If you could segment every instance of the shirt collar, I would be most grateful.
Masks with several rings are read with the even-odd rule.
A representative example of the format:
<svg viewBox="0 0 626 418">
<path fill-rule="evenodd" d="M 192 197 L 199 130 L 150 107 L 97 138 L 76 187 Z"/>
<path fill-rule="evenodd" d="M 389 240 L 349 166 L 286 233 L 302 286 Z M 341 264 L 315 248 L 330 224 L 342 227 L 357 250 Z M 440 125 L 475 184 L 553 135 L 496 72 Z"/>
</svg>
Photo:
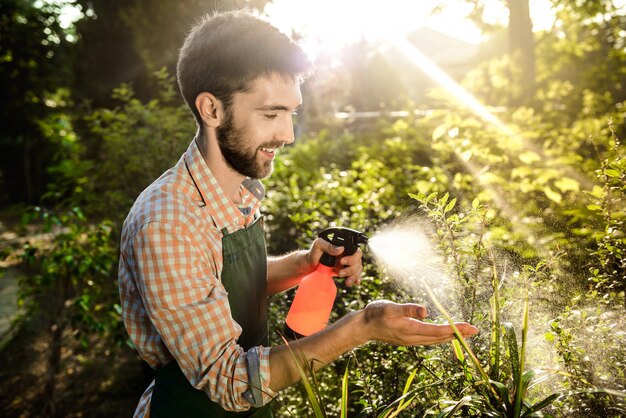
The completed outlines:
<svg viewBox="0 0 626 418">
<path fill-rule="evenodd" d="M 250 215 L 244 216 L 237 206 L 226 195 L 207 165 L 194 138 L 184 155 L 186 167 L 195 185 L 217 228 L 221 230 L 225 228 L 231 233 L 246 226 L 253 221 L 258 211 L 265 192 L 262 184 L 259 180 L 249 179 L 244 180 L 241 187 L 242 206 L 251 208 Z"/>
</svg>

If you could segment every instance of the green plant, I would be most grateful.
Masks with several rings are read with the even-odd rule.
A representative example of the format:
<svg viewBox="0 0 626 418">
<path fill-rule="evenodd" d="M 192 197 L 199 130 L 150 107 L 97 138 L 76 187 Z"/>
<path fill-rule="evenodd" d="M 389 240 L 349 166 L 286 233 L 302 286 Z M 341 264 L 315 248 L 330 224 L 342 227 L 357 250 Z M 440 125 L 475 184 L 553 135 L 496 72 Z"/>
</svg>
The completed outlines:
<svg viewBox="0 0 626 418">
<path fill-rule="evenodd" d="M 595 185 L 592 190 L 587 192 L 594 202 L 586 207 L 601 216 L 604 230 L 596 236 L 597 248 L 592 254 L 597 260 L 597 264 L 590 269 L 591 276 L 589 282 L 597 292 L 610 297 L 605 298 L 605 303 L 615 302 L 624 305 L 626 300 L 624 295 L 626 290 L 626 233 L 624 229 L 626 218 L 626 160 L 622 155 L 621 143 L 615 132 L 612 120 L 609 125 L 611 141 L 606 154 L 600 161 L 600 167 L 596 172 L 597 179 L 601 182 L 601 186 Z"/>
<path fill-rule="evenodd" d="M 305 357 L 302 351 L 297 348 L 297 341 L 295 344 L 290 342 L 283 338 L 284 342 L 287 346 L 294 362 L 300 375 L 302 384 L 304 388 L 312 410 L 316 418 L 325 418 L 329 415 L 325 406 L 325 401 L 320 390 L 320 386 L 314 364 L 314 360 L 310 360 Z M 391 402 L 376 412 L 375 418 L 393 418 L 398 416 L 411 405 L 417 397 L 419 392 L 427 389 L 423 385 L 416 388 L 411 388 L 419 369 L 415 368 L 410 374 L 405 383 L 401 396 Z M 341 395 L 339 409 L 339 416 L 345 418 L 349 416 L 349 368 L 350 362 L 348 359 L 341 381 Z M 296 348 L 292 348 L 294 344 Z"/>
<path fill-rule="evenodd" d="M 524 266 L 524 274 L 526 287 L 521 314 L 521 324 L 522 336 L 519 345 L 512 324 L 508 323 L 501 325 L 501 313 L 497 264 L 491 249 L 490 267 L 487 271 L 491 271 L 491 344 L 488 354 L 488 362 L 490 369 L 489 376 L 477 356 L 455 327 L 453 318 L 439 300 L 426 280 L 421 280 L 421 284 L 426 290 L 434 305 L 454 329 L 457 340 L 453 343 L 457 358 L 461 364 L 467 385 L 465 392 L 471 392 L 459 400 L 441 399 L 442 408 L 437 417 L 444 418 L 451 417 L 457 414 L 513 418 L 551 416 L 541 411 L 560 399 L 580 394 L 588 395 L 601 393 L 619 397 L 626 397 L 626 393 L 608 389 L 590 388 L 572 391 L 568 390 L 557 391 L 537 400 L 533 400 L 528 394 L 529 387 L 545 379 L 546 373 L 540 378 L 537 370 L 524 370 L 525 366 L 529 320 L 529 283 L 541 276 L 548 264 L 541 261 L 536 267 Z M 467 282 L 465 273 L 468 265 L 462 258 L 474 256 L 477 262 L 475 268 L 479 270 L 481 258 L 476 255 L 482 253 L 483 238 L 481 233 L 473 252 L 462 252 L 457 245 L 458 237 L 455 233 L 471 217 L 451 213 L 456 203 L 455 199 L 449 200 L 448 193 L 439 199 L 435 192 L 427 197 L 422 193 L 411 196 L 421 203 L 420 208 L 426 212 L 430 218 L 434 219 L 438 227 L 436 235 L 440 241 L 443 252 L 452 262 L 452 269 L 460 281 Z M 505 337 L 506 349 L 504 356 L 508 357 L 510 364 L 510 372 L 503 375 L 499 374 L 502 354 L 501 337 L 502 333 Z M 482 229 L 485 225 L 485 213 L 477 199 L 474 199 L 470 213 L 479 214 Z M 476 377 L 467 368 L 468 363 L 463 351 L 468 354 L 470 362 L 478 376 Z"/>
<path fill-rule="evenodd" d="M 112 243 L 112 225 L 107 220 L 92 226 L 78 207 L 64 213 L 56 213 L 36 207 L 24 215 L 24 222 L 39 226 L 43 237 L 38 241 L 31 240 L 24 245 L 22 259 L 34 268 L 34 272 L 21 278 L 19 285 L 19 303 L 24 309 L 22 320 L 33 317 L 37 313 L 44 313 L 50 346 L 48 353 L 42 398 L 43 402 L 42 416 L 54 415 L 56 404 L 56 377 L 61 369 L 62 352 L 65 338 L 69 336 L 79 339 L 84 349 L 90 346 L 93 336 L 110 337 L 112 341 L 123 342 L 123 330 L 120 317 L 121 308 L 117 303 L 117 289 L 113 278 L 117 259 L 117 248 Z"/>
</svg>

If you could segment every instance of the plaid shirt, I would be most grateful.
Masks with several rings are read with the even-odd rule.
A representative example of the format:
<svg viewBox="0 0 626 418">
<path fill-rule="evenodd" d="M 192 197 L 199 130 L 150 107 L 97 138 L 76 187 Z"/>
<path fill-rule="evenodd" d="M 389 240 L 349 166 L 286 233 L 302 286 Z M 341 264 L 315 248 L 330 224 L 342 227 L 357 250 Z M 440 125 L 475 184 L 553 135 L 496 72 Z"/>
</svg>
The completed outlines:
<svg viewBox="0 0 626 418">
<path fill-rule="evenodd" d="M 166 172 L 139 196 L 125 220 L 122 232 L 119 283 L 123 318 L 128 334 L 142 357 L 152 368 L 161 367 L 176 359 L 185 375 L 193 386 L 206 392 L 210 399 L 228 410 L 248 410 L 254 402 L 256 407 L 268 401 L 274 394 L 269 387 L 269 347 L 256 347 L 245 353 L 236 342 L 241 333 L 241 328 L 232 318 L 226 291 L 221 283 L 222 259 L 221 229 L 226 228 L 231 233 L 244 227 L 253 221 L 261 202 L 247 188 L 241 187 L 242 204 L 251 208 L 247 216 L 226 196 L 207 166 L 194 140 L 175 166 Z M 154 381 L 142 397 L 134 416 L 147 418 Z M 260 379 L 264 400 L 251 398 L 248 381 Z"/>
</svg>

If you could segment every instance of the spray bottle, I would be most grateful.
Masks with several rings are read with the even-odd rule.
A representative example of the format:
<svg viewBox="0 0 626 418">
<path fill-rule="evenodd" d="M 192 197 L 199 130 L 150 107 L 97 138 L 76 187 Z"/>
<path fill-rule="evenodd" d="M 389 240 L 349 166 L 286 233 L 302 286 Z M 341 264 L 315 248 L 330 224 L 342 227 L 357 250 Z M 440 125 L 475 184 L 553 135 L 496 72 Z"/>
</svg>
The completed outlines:
<svg viewBox="0 0 626 418">
<path fill-rule="evenodd" d="M 287 316 L 286 321 L 286 331 L 289 336 L 298 338 L 310 335 L 324 329 L 328 322 L 337 292 L 337 288 L 333 279 L 333 271 L 337 257 L 324 253 L 320 259 L 320 263 L 315 271 L 305 276 L 301 281 Z M 333 227 L 324 230 L 317 235 L 335 246 L 344 246 L 344 251 L 341 256 L 351 255 L 355 253 L 359 244 L 368 242 L 368 237 L 363 233 L 352 229 L 341 227 Z"/>
</svg>

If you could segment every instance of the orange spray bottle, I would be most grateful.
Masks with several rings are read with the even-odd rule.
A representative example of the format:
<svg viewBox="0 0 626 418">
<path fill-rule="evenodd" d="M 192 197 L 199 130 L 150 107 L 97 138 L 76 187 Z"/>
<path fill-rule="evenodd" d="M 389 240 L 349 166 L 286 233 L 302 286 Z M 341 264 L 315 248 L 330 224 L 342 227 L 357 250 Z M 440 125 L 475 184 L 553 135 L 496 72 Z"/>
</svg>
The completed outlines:
<svg viewBox="0 0 626 418">
<path fill-rule="evenodd" d="M 337 292 L 333 277 L 333 272 L 337 257 L 324 253 L 320 259 L 320 263 L 315 271 L 305 276 L 301 281 L 286 318 L 286 331 L 289 336 L 299 338 L 313 334 L 325 328 L 328 323 Z M 352 229 L 340 227 L 332 227 L 321 232 L 317 235 L 336 246 L 344 246 L 344 251 L 341 256 L 351 255 L 355 253 L 359 244 L 368 242 L 368 237 L 361 232 Z"/>
</svg>

